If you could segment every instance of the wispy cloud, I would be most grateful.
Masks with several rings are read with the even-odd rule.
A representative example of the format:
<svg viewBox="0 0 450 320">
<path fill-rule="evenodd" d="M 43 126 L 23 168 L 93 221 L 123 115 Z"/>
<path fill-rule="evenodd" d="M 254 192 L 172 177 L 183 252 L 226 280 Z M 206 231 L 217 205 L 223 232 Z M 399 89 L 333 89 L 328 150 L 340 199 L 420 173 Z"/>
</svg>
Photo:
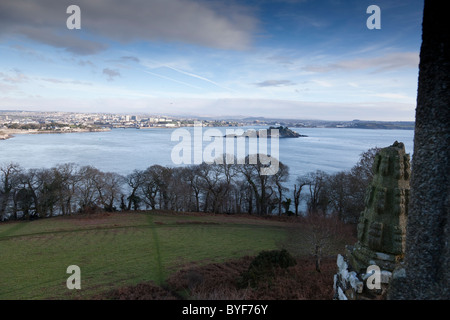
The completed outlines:
<svg viewBox="0 0 450 320">
<path fill-rule="evenodd" d="M 376 94 L 372 94 L 372 96 L 373 96 L 390 99 L 393 100 L 405 100 L 414 101 L 415 97 L 411 97 L 401 93 L 378 93 Z"/>
<path fill-rule="evenodd" d="M 108 81 L 113 81 L 115 77 L 120 77 L 121 75 L 119 71 L 107 68 L 103 69 L 103 74 L 107 76 L 108 77 Z"/>
<path fill-rule="evenodd" d="M 52 78 L 41 78 L 41 80 L 52 83 L 57 84 L 61 84 L 78 85 L 82 85 L 91 86 L 92 84 L 93 83 L 78 81 L 80 80 L 71 80 Z"/>
<path fill-rule="evenodd" d="M 344 60 L 324 65 L 311 65 L 304 67 L 304 70 L 312 72 L 323 73 L 335 71 L 347 71 L 369 69 L 373 69 L 373 72 L 380 72 L 394 70 L 404 68 L 417 68 L 419 63 L 419 54 L 415 52 L 400 52 L 396 53 L 391 53 L 380 57 L 360 58 L 349 60 Z"/>
<path fill-rule="evenodd" d="M 268 80 L 261 82 L 253 84 L 256 85 L 258 87 L 272 87 L 291 86 L 296 84 L 290 80 Z"/>
<path fill-rule="evenodd" d="M 134 56 L 122 56 L 120 59 L 123 61 L 130 61 L 138 63 L 140 62 L 140 59 L 138 57 Z"/>
<path fill-rule="evenodd" d="M 329 88 L 334 86 L 330 81 L 314 79 L 310 81 L 322 87 L 324 87 Z"/>
<path fill-rule="evenodd" d="M 11 73 L 4 73 L 0 72 L 0 79 L 6 82 L 12 83 L 17 84 L 15 83 L 20 83 L 25 82 L 29 80 L 28 76 L 27 76 L 18 69 L 13 69 Z"/>
</svg>

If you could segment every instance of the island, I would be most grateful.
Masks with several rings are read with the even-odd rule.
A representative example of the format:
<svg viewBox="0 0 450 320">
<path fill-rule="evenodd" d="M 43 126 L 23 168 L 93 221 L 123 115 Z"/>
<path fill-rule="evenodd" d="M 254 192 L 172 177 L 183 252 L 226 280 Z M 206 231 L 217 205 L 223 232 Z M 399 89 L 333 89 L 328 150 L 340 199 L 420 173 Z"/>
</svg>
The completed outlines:
<svg viewBox="0 0 450 320">
<path fill-rule="evenodd" d="M 272 131 L 272 129 L 277 129 L 279 133 L 279 138 L 290 138 L 307 137 L 307 135 L 302 135 L 294 131 L 293 131 L 287 127 L 280 126 L 276 127 L 270 126 L 267 130 L 267 137 L 271 137 Z M 246 131 L 241 135 L 235 134 L 228 134 L 223 137 L 227 138 L 250 137 L 255 137 L 259 138 L 260 136 L 260 130 L 250 129 Z"/>
</svg>

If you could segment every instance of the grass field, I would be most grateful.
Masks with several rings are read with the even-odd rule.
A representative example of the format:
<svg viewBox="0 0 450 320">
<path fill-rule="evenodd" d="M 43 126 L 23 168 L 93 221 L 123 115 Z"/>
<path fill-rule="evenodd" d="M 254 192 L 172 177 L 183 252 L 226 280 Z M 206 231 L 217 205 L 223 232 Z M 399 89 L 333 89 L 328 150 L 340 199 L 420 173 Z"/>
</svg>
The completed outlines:
<svg viewBox="0 0 450 320">
<path fill-rule="evenodd" d="M 0 299 L 88 299 L 93 296 L 118 287 L 137 284 L 146 281 L 153 281 L 157 284 L 163 284 L 169 275 L 188 265 L 198 265 L 213 262 L 219 262 L 248 255 L 254 255 L 263 250 L 276 249 L 278 244 L 286 239 L 289 223 L 265 219 L 254 219 L 249 217 L 152 213 L 113 213 L 88 216 L 60 217 L 31 221 L 6 223 L 0 224 Z M 65 282 L 69 276 L 66 272 L 68 265 L 78 265 L 81 270 L 81 290 L 68 290 Z"/>
</svg>

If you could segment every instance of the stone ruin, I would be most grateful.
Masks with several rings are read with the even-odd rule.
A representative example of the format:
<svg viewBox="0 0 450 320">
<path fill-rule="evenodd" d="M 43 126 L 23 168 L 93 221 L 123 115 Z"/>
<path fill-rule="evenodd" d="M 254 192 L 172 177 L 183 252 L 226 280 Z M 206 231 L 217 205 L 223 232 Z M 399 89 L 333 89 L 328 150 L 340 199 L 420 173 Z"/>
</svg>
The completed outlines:
<svg viewBox="0 0 450 320">
<path fill-rule="evenodd" d="M 372 169 L 373 173 L 373 179 L 366 192 L 365 209 L 361 214 L 357 228 L 357 243 L 353 246 L 347 246 L 345 256 L 339 255 L 337 260 L 338 272 L 334 277 L 334 285 L 335 299 L 343 300 L 352 299 L 382 299 L 386 296 L 388 285 L 394 270 L 402 261 L 405 253 L 406 227 L 408 210 L 410 183 L 410 155 L 406 154 L 404 144 L 396 141 L 393 145 L 380 150 L 375 157 Z M 379 286 L 367 285 L 367 281 L 372 281 L 371 273 L 368 269 L 378 273 Z"/>
</svg>

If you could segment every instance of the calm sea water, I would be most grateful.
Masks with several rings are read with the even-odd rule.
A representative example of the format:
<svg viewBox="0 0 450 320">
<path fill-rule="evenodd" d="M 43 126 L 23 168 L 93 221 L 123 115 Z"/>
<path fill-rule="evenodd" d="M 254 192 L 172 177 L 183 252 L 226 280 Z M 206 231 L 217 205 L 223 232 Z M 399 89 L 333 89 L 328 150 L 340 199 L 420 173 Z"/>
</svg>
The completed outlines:
<svg viewBox="0 0 450 320">
<path fill-rule="evenodd" d="M 49 168 L 56 165 L 70 162 L 80 165 L 91 165 L 103 171 L 114 172 L 125 175 L 130 173 L 135 169 L 144 169 L 154 164 L 158 164 L 166 166 L 176 166 L 171 159 L 171 151 L 179 143 L 171 140 L 171 134 L 175 129 L 148 129 L 144 130 L 130 129 L 114 129 L 108 132 L 53 134 L 25 135 L 17 135 L 11 139 L 0 141 L 0 165 L 12 162 L 20 164 L 23 168 Z M 319 169 L 329 173 L 350 169 L 358 160 L 361 153 L 373 147 L 385 147 L 391 145 L 396 140 L 405 144 L 406 152 L 412 155 L 414 130 L 383 130 L 332 128 L 292 128 L 292 130 L 308 136 L 295 139 L 279 139 L 279 157 L 281 161 L 289 166 L 291 181 L 298 176 Z M 218 128 L 224 135 L 227 128 Z M 191 132 L 194 128 L 185 128 Z M 210 142 L 203 142 L 205 147 Z M 203 128 L 204 133 L 208 128 Z"/>
</svg>

